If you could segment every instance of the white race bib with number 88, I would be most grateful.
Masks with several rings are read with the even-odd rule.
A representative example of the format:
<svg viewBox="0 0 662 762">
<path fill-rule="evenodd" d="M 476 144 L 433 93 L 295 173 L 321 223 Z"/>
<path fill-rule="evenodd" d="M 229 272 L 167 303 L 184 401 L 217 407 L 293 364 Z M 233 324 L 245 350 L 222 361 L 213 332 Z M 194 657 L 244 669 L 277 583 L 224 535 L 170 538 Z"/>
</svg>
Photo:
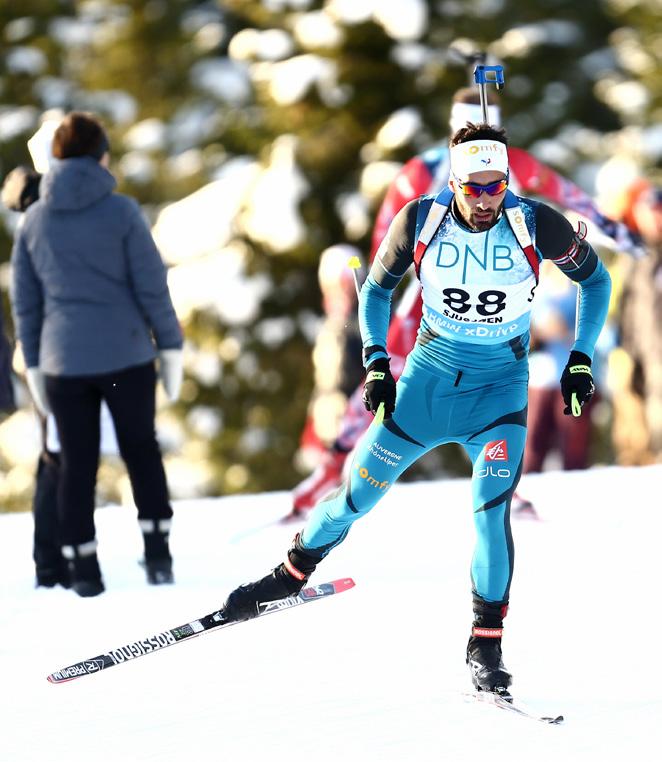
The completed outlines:
<svg viewBox="0 0 662 762">
<path fill-rule="evenodd" d="M 502 219 L 488 232 L 471 232 L 463 229 L 448 215 L 437 234 L 431 242 L 421 263 L 420 274 L 423 291 L 423 314 L 431 329 L 438 334 L 479 343 L 499 343 L 529 330 L 531 305 L 536 284 L 535 277 L 523 251 L 517 242 L 506 220 Z"/>
</svg>

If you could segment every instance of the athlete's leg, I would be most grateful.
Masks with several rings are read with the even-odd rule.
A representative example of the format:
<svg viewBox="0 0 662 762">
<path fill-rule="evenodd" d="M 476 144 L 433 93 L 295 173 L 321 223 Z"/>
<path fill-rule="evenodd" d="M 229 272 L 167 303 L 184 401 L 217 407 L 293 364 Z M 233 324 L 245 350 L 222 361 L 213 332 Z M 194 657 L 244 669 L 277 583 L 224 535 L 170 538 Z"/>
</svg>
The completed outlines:
<svg viewBox="0 0 662 762">
<path fill-rule="evenodd" d="M 268 575 L 255 582 L 240 586 L 231 593 L 223 607 L 228 618 L 239 620 L 253 617 L 257 614 L 259 602 L 276 600 L 299 592 L 318 564 L 333 548 L 343 541 L 355 520 L 364 515 L 373 507 L 411 463 L 432 447 L 440 443 L 440 426 L 432 418 L 431 396 L 438 380 L 425 373 L 408 376 L 406 370 L 397 385 L 396 407 L 392 418 L 368 429 L 352 458 L 351 466 L 346 482 L 335 495 L 329 496 L 319 503 L 313 511 L 303 532 L 296 536 L 285 560 Z"/>
<path fill-rule="evenodd" d="M 467 439 L 464 444 L 473 464 L 472 483 L 474 517 L 477 539 L 471 570 L 474 593 L 487 602 L 507 602 L 513 569 L 514 552 L 510 522 L 510 503 L 521 474 L 526 436 L 526 380 L 520 380 L 504 386 L 485 388 L 480 405 L 491 407 L 493 414 L 492 419 Z M 482 415 L 476 418 L 486 420 Z"/>
<path fill-rule="evenodd" d="M 429 401 L 430 387 L 429 375 L 417 372 L 410 374 L 405 370 L 397 385 L 396 408 L 392 418 L 371 426 L 365 434 L 353 454 L 346 481 L 336 492 L 329 495 L 315 507 L 300 537 L 303 548 L 317 551 L 322 557 L 345 538 L 353 522 L 370 511 L 408 467 L 430 449 L 441 442 L 439 427 L 433 423 Z"/>
</svg>

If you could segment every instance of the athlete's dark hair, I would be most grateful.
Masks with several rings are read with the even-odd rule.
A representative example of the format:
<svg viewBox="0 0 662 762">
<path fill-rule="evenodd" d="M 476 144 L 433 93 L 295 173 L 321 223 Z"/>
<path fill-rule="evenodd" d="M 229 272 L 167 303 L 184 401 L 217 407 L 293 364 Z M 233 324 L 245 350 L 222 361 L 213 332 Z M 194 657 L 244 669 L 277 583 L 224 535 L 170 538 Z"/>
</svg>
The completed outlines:
<svg viewBox="0 0 662 762">
<path fill-rule="evenodd" d="M 452 135 L 450 139 L 450 147 L 473 140 L 493 140 L 508 145 L 508 140 L 505 129 L 484 123 L 475 124 L 468 121 L 465 127 L 461 128 Z"/>
</svg>

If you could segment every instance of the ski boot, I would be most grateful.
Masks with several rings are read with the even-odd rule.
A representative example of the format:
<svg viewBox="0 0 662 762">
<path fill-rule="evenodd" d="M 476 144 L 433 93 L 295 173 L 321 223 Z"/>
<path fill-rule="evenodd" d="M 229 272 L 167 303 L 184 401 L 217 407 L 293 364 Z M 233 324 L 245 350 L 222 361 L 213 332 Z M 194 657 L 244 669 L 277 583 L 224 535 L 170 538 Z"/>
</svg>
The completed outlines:
<svg viewBox="0 0 662 762">
<path fill-rule="evenodd" d="M 325 453 L 321 462 L 309 476 L 292 490 L 293 506 L 291 512 L 288 516 L 292 518 L 303 516 L 306 512 L 315 506 L 317 502 L 332 490 L 336 488 L 341 484 L 343 467 L 348 453 L 338 449 L 334 448 Z"/>
<path fill-rule="evenodd" d="M 477 691 L 487 691 L 509 696 L 507 689 L 512 681 L 512 676 L 505 667 L 502 660 L 501 641 L 503 630 L 503 620 L 507 611 L 507 602 L 490 603 L 475 595 L 473 599 L 474 617 L 472 633 L 467 646 L 466 661 L 469 667 L 473 684 Z"/>
<path fill-rule="evenodd" d="M 92 597 L 103 593 L 105 589 L 102 579 L 96 551 L 97 544 L 95 539 L 89 542 L 77 545 L 63 546 L 62 553 L 68 562 L 72 590 L 82 597 Z"/>
<path fill-rule="evenodd" d="M 145 552 L 144 565 L 148 583 L 153 585 L 164 584 L 172 584 L 174 580 L 172 568 L 172 560 L 169 549 L 169 535 L 171 524 L 171 519 L 140 519 L 139 523 L 143 536 Z"/>
<path fill-rule="evenodd" d="M 260 603 L 268 602 L 285 598 L 299 593 L 316 567 L 317 563 L 321 560 L 320 556 L 302 548 L 300 542 L 300 535 L 297 534 L 284 562 L 272 570 L 272 572 L 258 581 L 239 586 L 228 597 L 222 609 L 222 613 L 227 620 L 240 621 L 250 619 L 258 615 Z"/>
</svg>

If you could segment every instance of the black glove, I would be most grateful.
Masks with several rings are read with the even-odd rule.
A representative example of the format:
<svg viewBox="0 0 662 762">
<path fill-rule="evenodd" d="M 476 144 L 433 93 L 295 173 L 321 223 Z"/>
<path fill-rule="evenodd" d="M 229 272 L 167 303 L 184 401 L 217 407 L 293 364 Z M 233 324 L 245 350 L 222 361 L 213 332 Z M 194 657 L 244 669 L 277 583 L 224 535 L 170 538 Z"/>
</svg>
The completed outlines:
<svg viewBox="0 0 662 762">
<path fill-rule="evenodd" d="M 571 351 L 569 359 L 560 380 L 563 399 L 565 403 L 564 415 L 572 415 L 578 418 L 581 414 L 581 407 L 591 399 L 595 390 L 591 370 L 591 361 L 589 357 L 581 352 Z"/>
<path fill-rule="evenodd" d="M 384 418 L 390 418 L 395 408 L 396 390 L 396 384 L 389 367 L 389 358 L 379 358 L 368 366 L 363 395 L 363 401 L 367 410 L 375 414 L 379 407 L 380 403 L 384 402 Z"/>
</svg>

